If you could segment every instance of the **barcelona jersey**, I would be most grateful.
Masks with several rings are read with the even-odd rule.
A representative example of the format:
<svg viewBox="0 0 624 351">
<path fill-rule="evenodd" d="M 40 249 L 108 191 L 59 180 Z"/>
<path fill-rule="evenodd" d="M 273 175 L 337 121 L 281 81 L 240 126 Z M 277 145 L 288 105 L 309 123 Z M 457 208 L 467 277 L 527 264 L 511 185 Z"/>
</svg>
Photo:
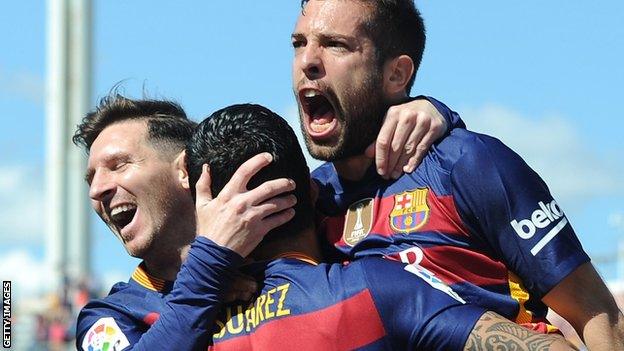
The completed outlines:
<svg viewBox="0 0 624 351">
<path fill-rule="evenodd" d="M 483 306 L 519 323 L 541 322 L 548 311 L 540 299 L 576 268 L 590 259 L 582 248 L 563 210 L 551 195 L 545 183 L 519 156 L 495 138 L 462 129 L 453 129 L 450 134 L 435 144 L 415 171 L 401 176 L 398 180 L 383 180 L 372 166 L 360 181 L 351 181 L 340 178 L 331 163 L 323 164 L 311 174 L 319 188 L 317 208 L 321 216 L 319 229 L 339 251 L 351 258 L 380 255 L 409 263 L 423 274 L 431 275 L 448 284 L 467 301 Z"/>
<path fill-rule="evenodd" d="M 203 237 L 199 237 L 192 243 L 186 260 L 183 264 L 174 284 L 149 275 L 142 264 L 136 269 L 128 283 L 117 283 L 105 298 L 91 301 L 82 309 L 78 317 L 76 332 L 76 349 L 84 351 L 157 350 L 206 350 L 220 304 L 234 274 L 234 269 L 242 263 L 242 257 L 232 251 L 222 247 Z"/>
<path fill-rule="evenodd" d="M 325 264 L 315 265 L 290 258 L 284 258 L 251 266 L 246 272 L 263 279 L 262 292 L 250 303 L 231 304 L 224 307 L 217 320 L 211 350 L 441 350 L 459 350 L 463 348 L 476 322 L 485 311 L 482 307 L 466 304 L 448 287 L 433 279 L 410 272 L 406 265 L 382 258 L 368 257 L 344 265 L 340 264 Z"/>
<path fill-rule="evenodd" d="M 242 257 L 204 238 L 198 238 L 194 242 L 173 286 L 149 276 L 140 267 L 129 282 L 117 284 L 104 299 L 92 301 L 80 313 L 77 330 L 77 349 L 87 351 L 138 350 L 251 350 L 326 350 L 384 350 L 407 349 L 440 350 L 462 349 L 476 322 L 486 310 L 464 302 L 452 289 L 435 278 L 410 270 L 412 266 L 377 257 L 365 258 L 349 264 L 312 264 L 293 258 L 282 258 L 245 267 L 245 272 L 262 280 L 262 290 L 251 303 L 235 303 L 223 306 L 220 302 L 233 274 L 229 267 L 241 265 Z"/>
</svg>

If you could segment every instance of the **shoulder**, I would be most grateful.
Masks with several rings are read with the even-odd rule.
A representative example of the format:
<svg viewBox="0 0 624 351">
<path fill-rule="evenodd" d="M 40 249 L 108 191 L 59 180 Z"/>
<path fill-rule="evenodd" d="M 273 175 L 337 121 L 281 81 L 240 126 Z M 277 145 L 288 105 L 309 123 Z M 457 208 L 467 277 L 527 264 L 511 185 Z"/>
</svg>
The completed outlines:
<svg viewBox="0 0 624 351">
<path fill-rule="evenodd" d="M 77 320 L 76 333 L 76 345 L 78 350 L 89 349 L 89 345 L 100 342 L 104 342 L 110 339 L 121 345 L 129 345 L 127 333 L 128 325 L 132 325 L 132 316 L 128 307 L 128 302 L 126 298 L 133 290 L 129 284 L 125 283 L 117 283 L 111 290 L 108 296 L 101 299 L 91 300 L 80 312 Z"/>
<path fill-rule="evenodd" d="M 500 188 L 501 183 L 516 187 L 529 184 L 544 187 L 545 185 L 537 173 L 515 152 L 498 139 L 490 136 L 461 129 L 452 130 L 451 135 L 441 141 L 436 147 L 436 155 L 440 164 L 450 172 L 451 178 L 455 186 L 474 188 Z"/>
<path fill-rule="evenodd" d="M 108 295 L 106 297 L 89 301 L 82 309 L 78 317 L 78 328 L 85 327 L 90 327 L 94 321 L 102 317 L 115 317 L 126 314 L 128 310 L 128 297 L 136 294 L 132 286 L 126 283 L 117 283 L 112 288 Z"/>
<path fill-rule="evenodd" d="M 472 164 L 476 164 L 486 162 L 499 162 L 508 160 L 510 158 L 513 160 L 522 160 L 517 154 L 497 138 L 463 129 L 451 130 L 451 134 L 440 141 L 435 147 L 435 153 L 444 155 L 444 160 L 451 165 L 461 162 Z"/>
<path fill-rule="evenodd" d="M 156 291 L 150 290 L 140 285 L 132 283 L 116 283 L 105 298 L 91 300 L 80 312 L 77 319 L 76 332 L 76 345 L 79 350 L 83 349 L 88 350 L 93 342 L 97 343 L 106 340 L 122 345 L 131 345 L 137 342 L 146 330 L 157 318 L 165 302 L 164 295 Z M 105 330 L 106 334 L 99 335 Z M 100 340 L 97 338 L 105 338 Z"/>
</svg>

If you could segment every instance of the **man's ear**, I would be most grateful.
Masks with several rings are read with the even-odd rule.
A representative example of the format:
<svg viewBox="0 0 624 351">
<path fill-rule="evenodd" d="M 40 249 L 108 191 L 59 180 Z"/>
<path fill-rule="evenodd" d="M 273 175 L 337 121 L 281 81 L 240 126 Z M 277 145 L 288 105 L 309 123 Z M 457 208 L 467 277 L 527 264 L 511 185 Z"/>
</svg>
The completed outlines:
<svg viewBox="0 0 624 351">
<path fill-rule="evenodd" d="M 186 165 L 187 163 L 187 159 L 185 150 L 178 155 L 174 161 L 174 166 L 177 173 L 178 179 L 183 188 L 188 190 L 190 189 L 189 182 L 189 177 Z"/>
<path fill-rule="evenodd" d="M 389 96 L 405 95 L 407 91 L 407 86 L 414 72 L 414 64 L 411 58 L 407 55 L 401 55 L 389 60 L 384 65 L 384 87 L 385 93 Z"/>
</svg>

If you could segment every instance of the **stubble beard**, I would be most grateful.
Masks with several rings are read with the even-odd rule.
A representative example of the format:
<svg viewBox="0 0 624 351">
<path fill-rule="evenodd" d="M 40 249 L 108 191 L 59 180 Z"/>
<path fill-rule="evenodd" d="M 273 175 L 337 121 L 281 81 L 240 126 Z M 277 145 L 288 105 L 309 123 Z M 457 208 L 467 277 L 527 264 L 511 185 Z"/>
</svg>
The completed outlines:
<svg viewBox="0 0 624 351">
<path fill-rule="evenodd" d="M 303 132 L 306 145 L 309 152 L 315 159 L 332 162 L 363 154 L 365 150 L 376 138 L 381 128 L 387 108 L 383 98 L 381 73 L 373 70 L 360 87 L 354 87 L 345 91 L 342 98 L 338 98 L 333 91 L 328 93 L 333 94 L 335 118 L 342 124 L 341 134 L 334 145 L 314 142 L 305 131 L 305 126 L 302 118 L 300 118 L 301 128 Z M 301 105 L 298 112 L 302 117 Z"/>
</svg>

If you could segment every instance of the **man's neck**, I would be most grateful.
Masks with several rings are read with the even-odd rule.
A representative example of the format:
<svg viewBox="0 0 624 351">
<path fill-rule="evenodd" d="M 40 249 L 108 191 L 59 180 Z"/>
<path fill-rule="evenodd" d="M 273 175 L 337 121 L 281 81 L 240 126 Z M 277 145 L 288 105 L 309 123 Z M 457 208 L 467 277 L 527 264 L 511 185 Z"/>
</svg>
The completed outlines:
<svg viewBox="0 0 624 351">
<path fill-rule="evenodd" d="M 373 162 L 373 159 L 367 157 L 363 154 L 361 154 L 340 160 L 334 161 L 333 164 L 338 174 L 341 178 L 353 181 L 358 181 L 362 179 Z M 410 100 L 410 99 L 406 92 L 403 91 L 393 96 L 387 96 L 386 100 L 389 106 L 405 103 Z"/>
<path fill-rule="evenodd" d="M 364 155 L 357 155 L 344 159 L 332 162 L 337 172 L 340 177 L 352 181 L 356 181 L 361 180 L 364 176 L 367 170 L 372 164 L 373 160 L 369 158 Z"/>
<path fill-rule="evenodd" d="M 154 277 L 168 281 L 174 281 L 176 278 L 182 263 L 185 260 L 190 249 L 190 241 L 189 243 L 181 247 L 174 249 L 170 249 L 167 255 L 161 253 L 153 256 L 155 257 L 145 257 L 144 260 L 146 270 L 148 274 Z"/>
<path fill-rule="evenodd" d="M 306 255 L 315 261 L 320 262 L 322 258 L 317 238 L 314 229 L 310 228 L 298 234 L 293 235 L 293 240 L 286 240 L 274 241 L 266 243 L 261 243 L 250 255 L 253 259 L 258 261 L 263 260 L 270 260 L 280 256 L 282 254 L 290 252 L 294 252 Z"/>
</svg>

